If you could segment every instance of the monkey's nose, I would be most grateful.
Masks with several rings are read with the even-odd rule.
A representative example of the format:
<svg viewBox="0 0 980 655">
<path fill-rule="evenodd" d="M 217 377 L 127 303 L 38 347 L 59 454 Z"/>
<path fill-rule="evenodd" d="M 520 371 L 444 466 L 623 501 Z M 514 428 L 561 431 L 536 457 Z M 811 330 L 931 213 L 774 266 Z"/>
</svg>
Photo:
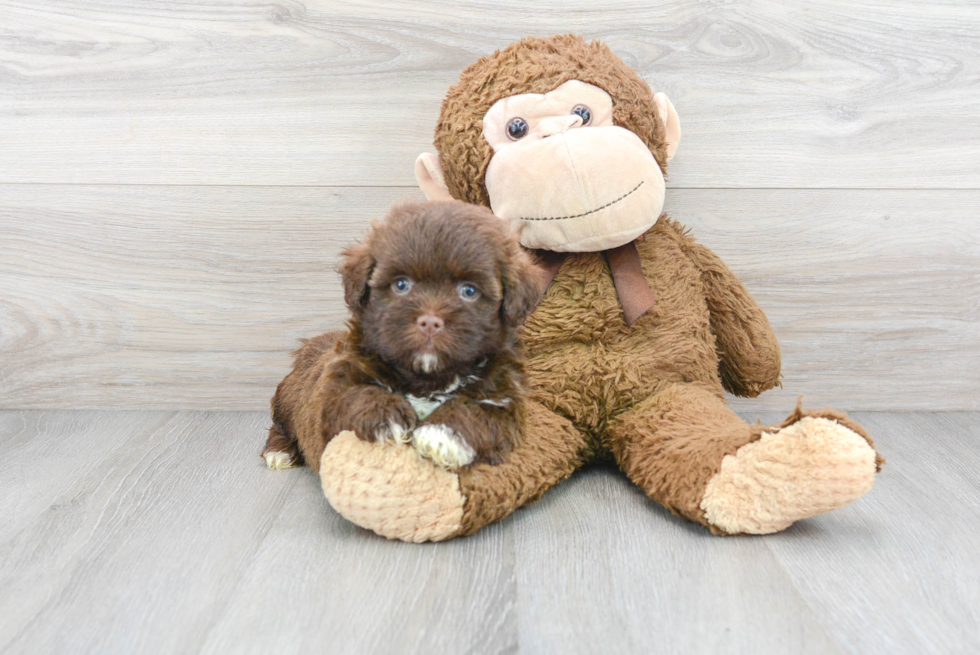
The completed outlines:
<svg viewBox="0 0 980 655">
<path fill-rule="evenodd" d="M 443 329 L 444 325 L 444 322 L 442 318 L 433 314 L 423 314 L 417 318 L 416 324 L 422 333 L 431 338 Z"/>
<path fill-rule="evenodd" d="M 574 113 L 569 115 L 548 117 L 539 121 L 537 128 L 543 138 L 563 133 L 569 129 L 582 126 L 582 118 Z"/>
</svg>

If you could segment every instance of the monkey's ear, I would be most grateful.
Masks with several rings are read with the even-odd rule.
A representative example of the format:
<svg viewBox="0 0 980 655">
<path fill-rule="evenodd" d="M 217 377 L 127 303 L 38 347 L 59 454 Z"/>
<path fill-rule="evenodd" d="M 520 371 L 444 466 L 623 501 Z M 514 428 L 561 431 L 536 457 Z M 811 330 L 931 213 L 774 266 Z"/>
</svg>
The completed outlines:
<svg viewBox="0 0 980 655">
<path fill-rule="evenodd" d="M 445 180 L 442 166 L 437 154 L 425 152 L 416 159 L 415 168 L 415 173 L 418 184 L 428 200 L 454 200 L 449 193 Z"/>
<path fill-rule="evenodd" d="M 345 250 L 342 255 L 343 259 L 339 269 L 343 281 L 345 301 L 352 312 L 359 313 L 365 308 L 369 294 L 368 282 L 375 265 L 375 261 L 371 254 L 367 243 L 362 242 Z"/>
<path fill-rule="evenodd" d="M 544 293 L 544 282 L 545 274 L 542 268 L 535 264 L 531 256 L 518 245 L 514 243 L 508 259 L 503 268 L 503 298 L 501 310 L 506 323 L 511 326 L 518 326 L 535 309 Z"/>
<path fill-rule="evenodd" d="M 674 107 L 666 94 L 662 92 L 655 93 L 654 99 L 657 105 L 659 114 L 664 123 L 665 127 L 667 147 L 667 160 L 670 161 L 675 154 L 681 137 L 681 129 L 678 115 Z"/>
</svg>

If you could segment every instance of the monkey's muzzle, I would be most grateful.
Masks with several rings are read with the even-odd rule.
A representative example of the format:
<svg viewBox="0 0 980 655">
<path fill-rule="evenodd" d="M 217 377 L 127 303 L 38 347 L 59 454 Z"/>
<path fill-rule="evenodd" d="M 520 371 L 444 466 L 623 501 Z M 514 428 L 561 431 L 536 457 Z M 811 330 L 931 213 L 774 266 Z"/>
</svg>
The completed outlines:
<svg viewBox="0 0 980 655">
<path fill-rule="evenodd" d="M 659 165 L 643 141 L 631 131 L 617 126 L 574 128 L 540 139 L 511 145 L 496 152 L 490 162 L 485 178 L 493 212 L 499 217 L 520 224 L 520 241 L 524 247 L 576 252 L 606 250 L 626 244 L 642 234 L 656 222 L 663 208 L 665 184 Z"/>
</svg>

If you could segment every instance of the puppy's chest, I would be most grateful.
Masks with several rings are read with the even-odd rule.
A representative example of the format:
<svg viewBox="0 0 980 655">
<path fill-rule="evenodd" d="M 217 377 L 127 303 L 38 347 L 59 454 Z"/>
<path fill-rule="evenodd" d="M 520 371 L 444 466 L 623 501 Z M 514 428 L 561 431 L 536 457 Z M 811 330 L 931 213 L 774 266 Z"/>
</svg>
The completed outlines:
<svg viewBox="0 0 980 655">
<path fill-rule="evenodd" d="M 471 375 L 458 377 L 444 389 L 425 395 L 417 395 L 400 392 L 384 385 L 389 391 L 403 396 L 414 409 L 419 421 L 423 421 L 444 404 L 460 396 L 466 391 L 470 390 L 483 379 L 478 376 Z M 477 401 L 482 404 L 497 404 L 497 401 L 484 399 Z"/>
<path fill-rule="evenodd" d="M 423 421 L 437 409 L 457 395 L 454 390 L 448 390 L 427 396 L 417 396 L 410 394 L 404 394 L 405 398 L 414 409 L 419 421 Z"/>
</svg>

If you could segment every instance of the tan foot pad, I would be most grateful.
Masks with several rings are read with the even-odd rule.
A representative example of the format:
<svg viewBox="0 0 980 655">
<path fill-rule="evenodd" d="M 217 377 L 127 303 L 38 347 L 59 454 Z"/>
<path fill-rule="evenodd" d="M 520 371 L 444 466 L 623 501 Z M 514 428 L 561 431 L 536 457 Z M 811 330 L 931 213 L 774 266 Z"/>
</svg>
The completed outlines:
<svg viewBox="0 0 980 655">
<path fill-rule="evenodd" d="M 784 529 L 797 520 L 830 511 L 851 502 L 871 489 L 876 470 L 876 454 L 865 438 L 835 421 L 824 418 L 805 417 L 799 421 L 772 433 L 764 433 L 759 440 L 741 447 L 735 454 L 724 457 L 720 470 L 709 482 L 700 506 L 709 522 L 727 533 L 769 534 Z"/>
<path fill-rule="evenodd" d="M 354 523 L 388 538 L 411 542 L 438 541 L 452 537 L 459 531 L 463 516 L 464 498 L 461 494 L 457 475 L 420 458 L 412 446 L 389 443 L 369 443 L 357 438 L 353 432 L 343 431 L 330 441 L 321 458 L 320 474 L 324 494 L 337 512 Z"/>
</svg>

